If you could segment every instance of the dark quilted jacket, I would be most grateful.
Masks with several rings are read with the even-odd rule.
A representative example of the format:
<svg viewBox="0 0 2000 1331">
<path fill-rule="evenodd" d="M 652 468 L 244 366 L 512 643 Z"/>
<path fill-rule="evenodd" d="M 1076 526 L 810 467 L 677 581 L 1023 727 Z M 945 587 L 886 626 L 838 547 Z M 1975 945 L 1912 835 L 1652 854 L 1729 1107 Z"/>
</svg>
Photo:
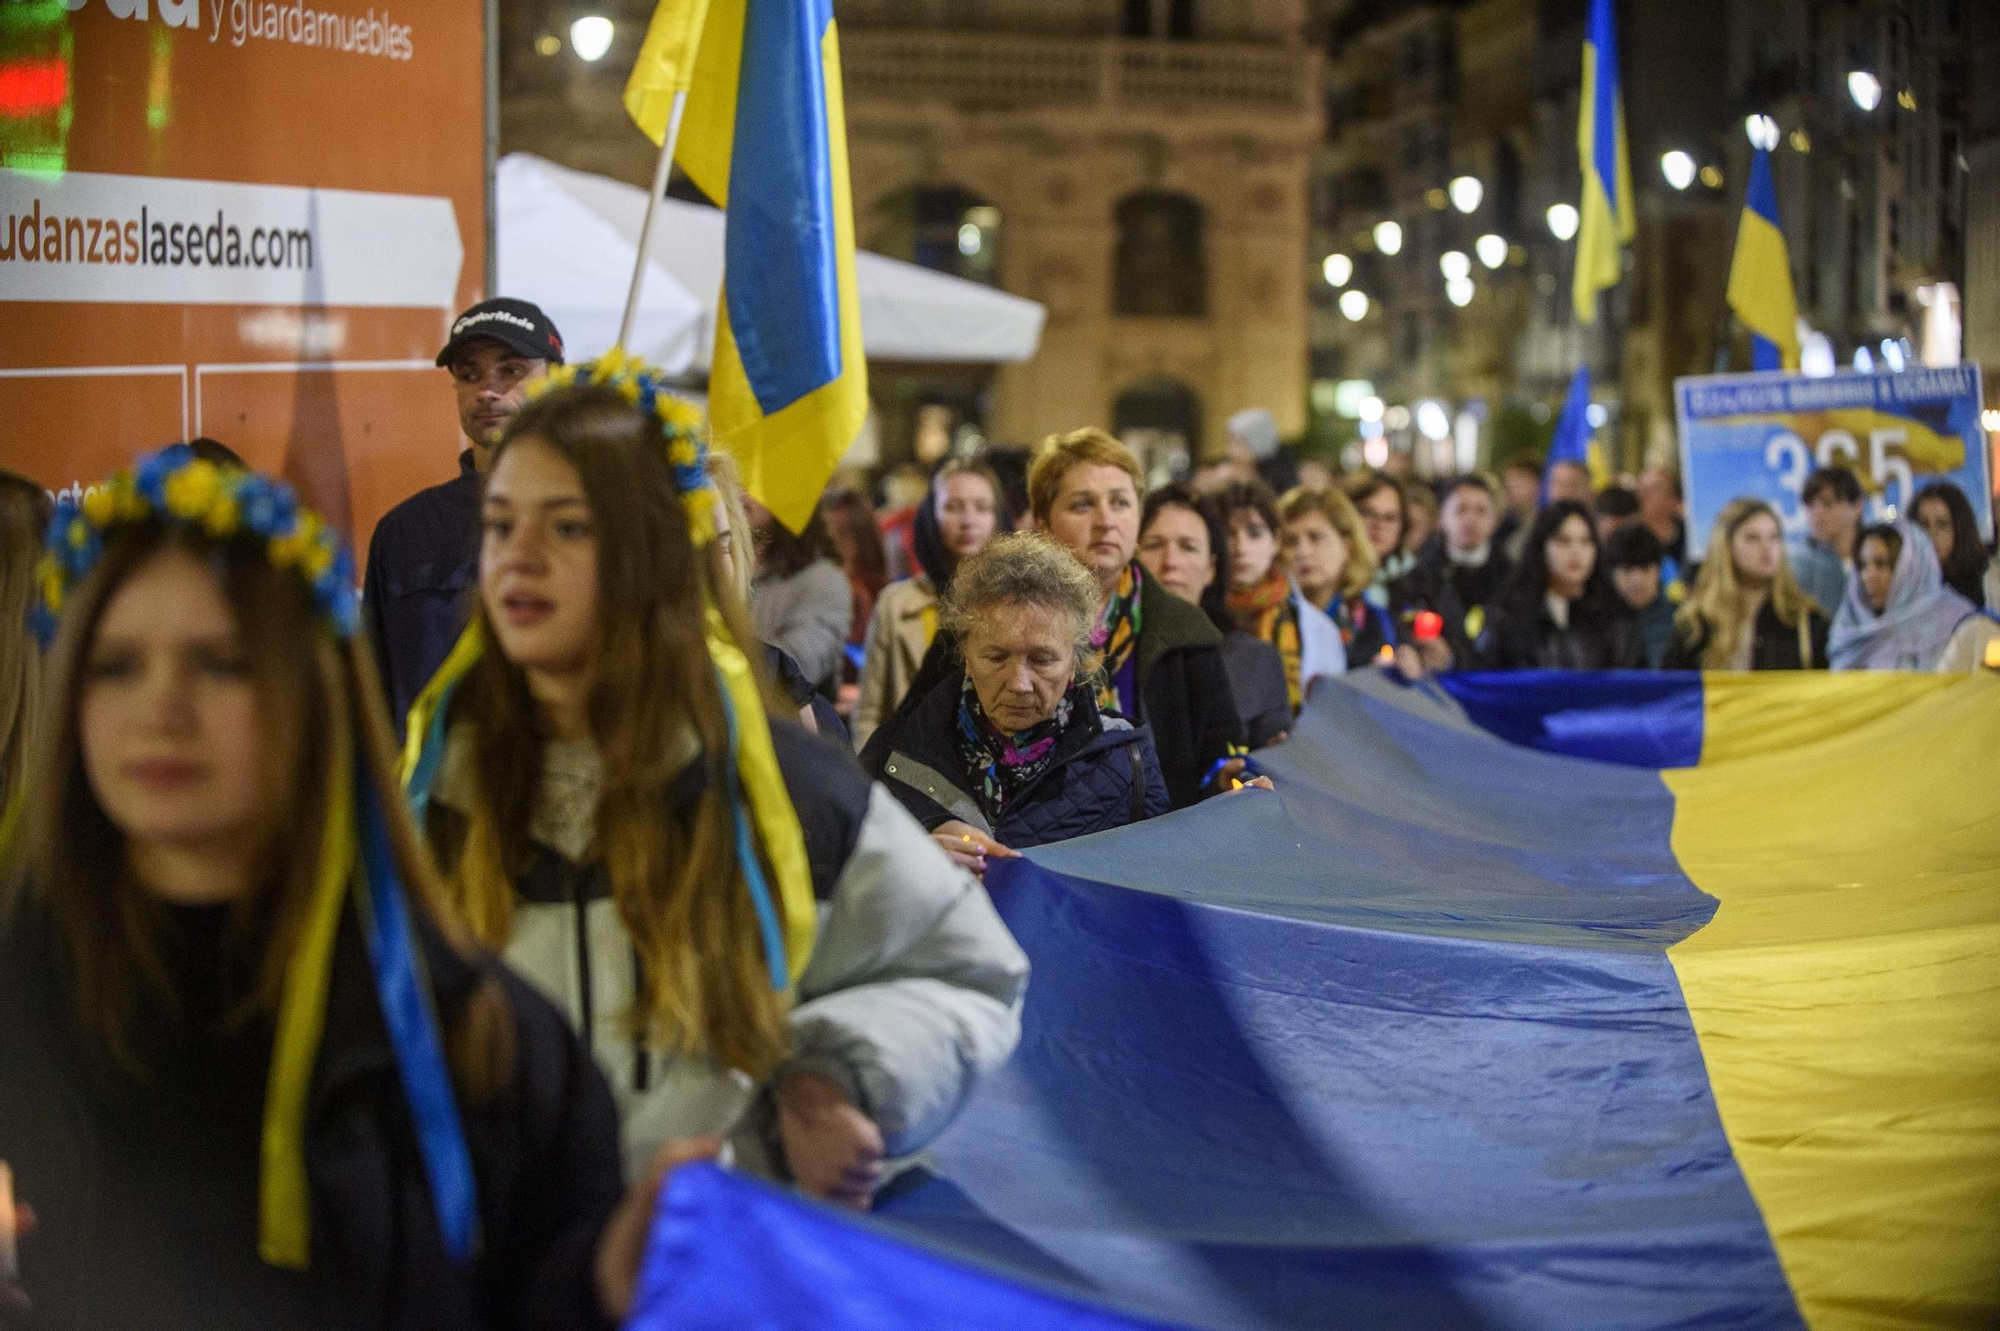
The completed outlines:
<svg viewBox="0 0 2000 1331">
<path fill-rule="evenodd" d="M 1004 846 L 1023 849 L 1114 828 L 1166 812 L 1170 804 L 1148 729 L 1100 715 L 1093 704 L 1074 715 L 1050 769 L 1012 801 L 994 824 L 987 819 L 977 800 L 954 735 L 963 676 L 955 672 L 889 723 L 884 744 L 869 746 L 881 765 L 874 773 L 927 830 L 954 818 L 986 830 Z"/>
</svg>

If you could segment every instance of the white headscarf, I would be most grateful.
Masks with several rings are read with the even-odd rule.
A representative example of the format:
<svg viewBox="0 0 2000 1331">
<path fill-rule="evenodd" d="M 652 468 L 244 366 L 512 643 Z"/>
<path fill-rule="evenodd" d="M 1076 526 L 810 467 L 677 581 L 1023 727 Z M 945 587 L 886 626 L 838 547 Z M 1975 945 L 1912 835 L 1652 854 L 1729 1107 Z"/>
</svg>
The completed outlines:
<svg viewBox="0 0 2000 1331">
<path fill-rule="evenodd" d="M 1833 669 L 1894 669 L 1933 670 L 1955 628 L 1976 609 L 1964 597 L 1944 585 L 1939 560 L 1926 532 L 1904 519 L 1893 524 L 1902 542 L 1882 614 L 1872 612 L 1862 591 L 1858 553 L 1855 567 L 1849 574 L 1847 591 L 1832 628 L 1828 652 Z"/>
<path fill-rule="evenodd" d="M 1280 443 L 1277 423 L 1271 412 L 1262 408 L 1247 408 L 1230 417 L 1228 423 L 1229 433 L 1241 440 L 1257 460 L 1264 461 L 1276 455 Z"/>
</svg>

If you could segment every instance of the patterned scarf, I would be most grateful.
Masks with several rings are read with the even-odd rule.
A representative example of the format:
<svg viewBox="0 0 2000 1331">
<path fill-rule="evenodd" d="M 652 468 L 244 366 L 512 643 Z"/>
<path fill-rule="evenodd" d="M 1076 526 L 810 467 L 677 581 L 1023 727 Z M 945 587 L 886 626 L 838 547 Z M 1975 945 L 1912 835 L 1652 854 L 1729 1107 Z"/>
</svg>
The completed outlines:
<svg viewBox="0 0 2000 1331">
<path fill-rule="evenodd" d="M 1114 711 L 1128 718 L 1137 719 L 1134 649 L 1143 625 L 1139 601 L 1143 575 L 1136 561 L 1127 565 L 1089 642 L 1101 653 L 1097 703 L 1101 710 Z"/>
<path fill-rule="evenodd" d="M 1088 686 L 1076 683 L 1059 701 L 1053 716 L 1010 737 L 1001 734 L 984 714 L 968 673 L 963 678 L 956 730 L 959 753 L 974 782 L 979 802 L 989 821 L 995 821 L 1014 798 L 1050 768 L 1059 741 L 1075 712 L 1078 690 Z"/>
<path fill-rule="evenodd" d="M 1232 589 L 1227 596 L 1226 607 L 1240 629 L 1271 643 L 1277 650 L 1285 669 L 1289 704 L 1295 713 L 1302 704 L 1302 647 L 1296 611 L 1291 599 L 1291 585 L 1288 575 L 1275 563 L 1262 581 L 1247 588 Z"/>
</svg>

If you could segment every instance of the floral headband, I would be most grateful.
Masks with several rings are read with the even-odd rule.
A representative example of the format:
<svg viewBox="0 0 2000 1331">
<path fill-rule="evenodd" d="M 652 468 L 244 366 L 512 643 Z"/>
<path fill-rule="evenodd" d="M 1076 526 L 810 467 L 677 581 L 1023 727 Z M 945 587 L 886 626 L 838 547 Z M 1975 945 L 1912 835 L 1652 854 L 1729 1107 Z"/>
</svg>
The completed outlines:
<svg viewBox="0 0 2000 1331">
<path fill-rule="evenodd" d="M 71 593 L 101 559 L 106 535 L 117 527 L 155 520 L 222 540 L 248 535 L 262 542 L 273 567 L 296 570 L 329 627 L 341 639 L 352 637 L 359 623 L 359 606 L 353 562 L 347 548 L 319 516 L 299 503 L 292 486 L 237 467 L 217 465 L 199 457 L 186 445 L 176 444 L 138 459 L 134 466 L 86 492 L 79 501 L 66 496 L 59 500 L 47 531 L 44 552 L 36 573 L 41 598 L 32 615 L 36 630 L 45 643 L 53 636 L 56 621 Z"/>
<path fill-rule="evenodd" d="M 668 388 L 661 371 L 615 347 L 596 359 L 557 366 L 529 386 L 526 397 L 532 401 L 554 391 L 581 386 L 608 386 L 658 424 L 662 442 L 697 548 L 715 540 L 714 493 L 707 467 L 707 448 L 701 410 Z"/>
</svg>

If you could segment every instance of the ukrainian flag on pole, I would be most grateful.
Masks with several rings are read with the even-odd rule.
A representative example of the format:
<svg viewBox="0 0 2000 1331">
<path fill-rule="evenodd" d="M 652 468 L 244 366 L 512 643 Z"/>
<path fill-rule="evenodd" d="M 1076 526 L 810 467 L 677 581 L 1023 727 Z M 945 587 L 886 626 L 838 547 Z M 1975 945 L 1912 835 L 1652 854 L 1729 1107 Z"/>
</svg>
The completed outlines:
<svg viewBox="0 0 2000 1331">
<path fill-rule="evenodd" d="M 1781 228 L 1767 149 L 1757 146 L 1752 157 L 1748 190 L 1739 226 L 1727 291 L 1728 303 L 1752 334 L 1752 370 L 1798 370 L 1801 359 L 1797 335 L 1797 308 L 1786 242 Z"/>
<path fill-rule="evenodd" d="M 1592 0 L 1585 37 L 1578 134 L 1582 189 L 1573 291 L 1575 313 L 1582 324 L 1594 323 L 1597 311 L 1597 293 L 1616 284 L 1621 272 L 1620 247 L 1634 238 L 1636 228 L 1611 0 Z"/>
<path fill-rule="evenodd" d="M 626 106 L 656 143 L 664 139 L 674 90 L 685 89 L 688 97 L 674 160 L 694 183 L 727 212 L 724 277 L 709 389 L 711 424 L 716 440 L 739 458 L 747 488 L 794 531 L 810 518 L 826 480 L 863 425 L 868 405 L 855 273 L 851 197 L 837 37 L 830 0 L 662 0 L 626 92 Z"/>
</svg>

